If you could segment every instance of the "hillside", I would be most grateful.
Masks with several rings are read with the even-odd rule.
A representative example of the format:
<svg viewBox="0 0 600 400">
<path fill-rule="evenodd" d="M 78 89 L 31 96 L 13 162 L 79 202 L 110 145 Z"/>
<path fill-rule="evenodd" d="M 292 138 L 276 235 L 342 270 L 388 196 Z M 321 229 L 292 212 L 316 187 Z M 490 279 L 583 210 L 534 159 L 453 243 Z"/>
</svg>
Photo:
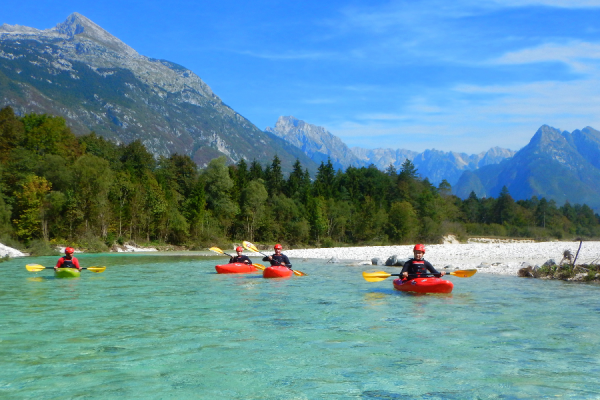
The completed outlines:
<svg viewBox="0 0 600 400">
<path fill-rule="evenodd" d="M 284 170 L 289 171 L 297 157 L 310 171 L 315 171 L 317 165 L 302 152 L 275 136 L 267 134 L 225 104 L 194 72 L 172 62 L 150 58 L 142 55 L 82 15 L 74 13 L 64 22 L 51 29 L 43 30 L 20 26 L 0 25 L 0 108 L 10 106 L 19 114 L 35 112 L 63 116 L 76 134 L 86 134 L 92 131 L 107 138 L 126 143 L 139 139 L 156 156 L 176 153 L 188 155 L 200 166 L 204 166 L 212 159 L 224 154 L 230 162 L 256 159 L 263 164 L 270 163 L 274 155 L 279 154 Z"/>
</svg>

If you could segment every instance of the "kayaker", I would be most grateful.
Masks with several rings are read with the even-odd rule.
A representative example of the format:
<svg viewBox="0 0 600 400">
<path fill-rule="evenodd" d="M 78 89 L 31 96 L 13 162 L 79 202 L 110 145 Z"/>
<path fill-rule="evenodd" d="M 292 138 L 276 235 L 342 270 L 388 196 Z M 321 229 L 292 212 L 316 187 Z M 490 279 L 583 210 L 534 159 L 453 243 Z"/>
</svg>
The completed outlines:
<svg viewBox="0 0 600 400">
<path fill-rule="evenodd" d="M 421 277 L 422 275 L 433 274 L 438 278 L 445 275 L 445 271 L 439 272 L 433 267 L 431 263 L 423 259 L 425 252 L 425 248 L 423 244 L 416 244 L 413 249 L 414 258 L 411 259 L 406 262 L 405 263 L 401 272 L 401 277 L 404 279 L 408 279 L 410 274 L 411 279 L 417 277 Z"/>
<path fill-rule="evenodd" d="M 290 269 L 292 269 L 292 265 L 289 260 L 289 259 L 286 255 L 282 254 L 282 245 L 277 243 L 274 247 L 275 254 L 263 258 L 263 261 L 269 261 L 272 266 L 285 266 Z"/>
<path fill-rule="evenodd" d="M 239 246 L 237 247 L 236 248 L 237 256 L 234 256 L 230 258 L 229 263 L 239 263 L 252 264 L 252 263 L 248 256 L 242 255 L 243 249 L 243 247 Z"/>
<path fill-rule="evenodd" d="M 54 268 L 55 270 L 59 268 L 75 268 L 81 271 L 78 260 L 73 256 L 74 250 L 72 247 L 65 247 L 65 256 L 59 258 L 58 262 Z"/>
</svg>

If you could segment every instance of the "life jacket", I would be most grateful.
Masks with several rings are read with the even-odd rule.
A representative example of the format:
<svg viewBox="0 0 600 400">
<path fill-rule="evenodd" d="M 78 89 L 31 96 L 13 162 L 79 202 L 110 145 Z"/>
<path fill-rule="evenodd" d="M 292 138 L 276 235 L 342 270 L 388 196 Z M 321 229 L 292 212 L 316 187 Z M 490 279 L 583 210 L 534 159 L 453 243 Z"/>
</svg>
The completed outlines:
<svg viewBox="0 0 600 400">
<path fill-rule="evenodd" d="M 270 257 L 273 259 L 269 261 L 272 266 L 285 266 L 289 268 L 291 268 L 291 264 L 287 264 L 289 263 L 289 258 L 286 263 L 286 259 L 287 257 L 282 254 L 276 255 L 278 254 L 274 254 Z"/>
<path fill-rule="evenodd" d="M 415 275 L 416 273 L 417 277 L 421 277 L 421 275 L 429 274 L 429 271 L 425 265 L 425 261 L 423 260 L 418 261 L 413 259 L 411 262 L 411 270 L 413 271 L 409 271 L 409 275 L 411 274 Z"/>
<path fill-rule="evenodd" d="M 230 262 L 233 263 L 244 263 L 249 264 L 251 263 L 249 258 L 247 256 L 243 255 L 239 256 L 232 257 Z"/>
<path fill-rule="evenodd" d="M 74 264 L 72 259 L 67 259 L 64 255 L 63 258 L 63 262 L 60 267 L 61 268 L 76 268 L 76 266 Z"/>
</svg>

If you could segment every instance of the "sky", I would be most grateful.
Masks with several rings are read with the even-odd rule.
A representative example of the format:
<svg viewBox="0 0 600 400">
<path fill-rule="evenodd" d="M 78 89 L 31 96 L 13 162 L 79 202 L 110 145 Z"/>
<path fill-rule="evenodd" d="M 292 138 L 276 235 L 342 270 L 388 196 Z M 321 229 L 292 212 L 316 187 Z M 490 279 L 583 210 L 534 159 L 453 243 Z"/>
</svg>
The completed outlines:
<svg viewBox="0 0 600 400">
<path fill-rule="evenodd" d="M 352 147 L 407 149 L 420 152 L 429 149 L 477 154 L 496 146 L 519 151 L 543 124 L 568 132 L 590 126 L 600 131 L 600 0 L 442 0 L 362 1 L 196 0 L 134 0 L 72 1 L 22 0 L 5 2 L 0 9 L 0 23 L 48 29 L 65 20 L 72 12 L 79 12 L 145 56 L 168 60 L 186 67 L 201 77 L 226 104 L 262 129 L 273 127 L 280 116 L 290 116 L 323 127 Z"/>
</svg>

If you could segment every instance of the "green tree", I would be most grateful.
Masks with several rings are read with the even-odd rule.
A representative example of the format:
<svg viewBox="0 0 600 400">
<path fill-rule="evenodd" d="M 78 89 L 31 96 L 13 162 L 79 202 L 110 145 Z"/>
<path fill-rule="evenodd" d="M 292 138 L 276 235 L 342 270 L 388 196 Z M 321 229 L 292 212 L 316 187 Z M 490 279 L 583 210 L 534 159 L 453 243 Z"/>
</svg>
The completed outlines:
<svg viewBox="0 0 600 400">
<path fill-rule="evenodd" d="M 22 119 L 25 129 L 25 133 L 22 138 L 21 144 L 24 148 L 41 156 L 45 154 L 56 154 L 62 156 L 67 159 L 73 160 L 83 154 L 83 150 L 75 136 L 67 126 L 64 119 L 60 117 L 55 117 L 44 114 L 40 115 L 34 113 L 25 115 Z"/>
<path fill-rule="evenodd" d="M 514 200 L 510 195 L 507 187 L 504 185 L 497 200 L 494 210 L 494 222 L 499 223 L 497 224 L 509 223 L 511 222 L 515 214 L 516 209 Z"/>
<path fill-rule="evenodd" d="M 21 186 L 21 191 L 15 193 L 17 201 L 17 208 L 18 216 L 13 222 L 15 225 L 15 232 L 19 239 L 29 242 L 32 239 L 41 237 L 43 232 L 42 217 L 42 209 L 44 205 L 44 199 L 47 193 L 51 190 L 51 186 L 44 178 L 33 175 L 29 175 Z"/>
<path fill-rule="evenodd" d="M 251 164 L 249 172 L 249 180 L 252 180 L 265 179 L 265 176 L 262 167 L 259 162 L 255 159 L 254 159 Z"/>
<path fill-rule="evenodd" d="M 266 186 L 270 196 L 278 195 L 283 192 L 284 180 L 283 175 L 281 167 L 281 162 L 278 156 L 276 154 L 273 159 L 272 163 L 265 173 L 266 181 Z"/>
<path fill-rule="evenodd" d="M 266 202 L 269 196 L 267 191 L 262 181 L 263 180 L 254 180 L 249 182 L 243 190 L 244 194 L 243 198 L 245 199 L 242 209 L 242 214 L 244 219 L 245 231 L 251 241 L 254 241 L 255 231 L 258 223 L 265 212 Z"/>
<path fill-rule="evenodd" d="M 136 140 L 123 147 L 122 152 L 121 161 L 124 167 L 129 173 L 133 177 L 137 178 L 139 180 L 146 176 L 146 172 L 153 171 L 156 165 L 156 162 L 153 156 L 147 150 L 140 140 Z"/>
<path fill-rule="evenodd" d="M 211 160 L 203 173 L 205 183 L 206 199 L 208 208 L 214 211 L 214 214 L 219 221 L 224 230 L 228 229 L 239 209 L 237 204 L 232 201 L 230 193 L 233 187 L 233 181 L 230 176 L 226 163 L 226 158 L 224 156 Z"/>
<path fill-rule="evenodd" d="M 399 202 L 393 202 L 390 208 L 388 220 L 388 230 L 390 239 L 400 243 L 405 243 L 412 242 L 418 230 L 419 225 L 416 212 L 410 203 L 406 201 Z"/>
<path fill-rule="evenodd" d="M 76 186 L 77 202 L 83 215 L 86 233 L 97 227 L 97 234 L 103 238 L 107 237 L 110 218 L 110 204 L 108 196 L 113 180 L 113 174 L 107 161 L 93 155 L 87 154 L 81 157 L 74 163 L 73 168 Z"/>
<path fill-rule="evenodd" d="M 326 199 L 333 198 L 334 186 L 335 171 L 330 159 L 329 158 L 326 164 L 322 162 L 319 166 L 314 185 L 315 196 L 321 196 Z"/>
<path fill-rule="evenodd" d="M 310 230 L 312 239 L 319 245 L 324 235 L 327 231 L 327 223 L 325 205 L 325 200 L 321 197 L 313 197 L 309 199 L 307 207 L 307 218 L 310 225 Z"/>
<path fill-rule="evenodd" d="M 10 107 L 5 107 L 0 110 L 0 163 L 4 163 L 7 161 L 12 150 L 20 144 L 24 135 L 25 128 L 22 122 L 14 113 L 13 109 Z"/>
<path fill-rule="evenodd" d="M 203 232 L 206 213 L 206 203 L 205 188 L 204 182 L 200 179 L 198 179 L 190 195 L 186 200 L 185 208 L 184 214 L 190 225 L 190 232 L 193 238 L 198 238 Z"/>
</svg>

